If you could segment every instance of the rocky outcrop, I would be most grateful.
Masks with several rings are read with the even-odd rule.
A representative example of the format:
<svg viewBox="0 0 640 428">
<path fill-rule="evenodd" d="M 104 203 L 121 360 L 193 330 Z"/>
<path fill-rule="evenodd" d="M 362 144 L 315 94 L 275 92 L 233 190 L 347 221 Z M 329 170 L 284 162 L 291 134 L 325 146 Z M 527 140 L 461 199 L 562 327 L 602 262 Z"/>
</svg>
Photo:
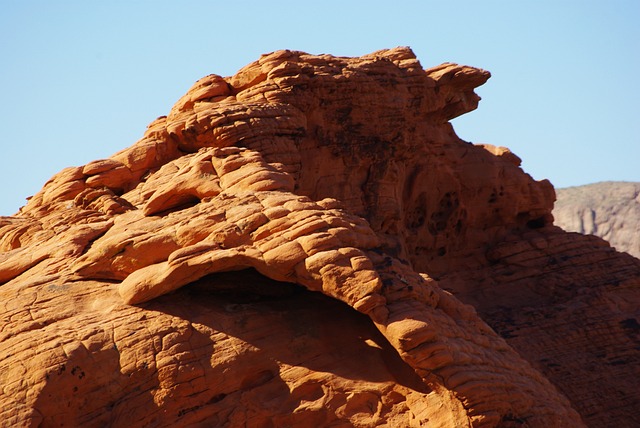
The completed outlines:
<svg viewBox="0 0 640 428">
<path fill-rule="evenodd" d="M 626 182 L 602 182 L 588 185 L 558 189 L 556 202 L 553 213 L 557 225 L 568 231 L 596 235 L 606 240 L 619 251 L 624 251 L 640 259 L 640 183 Z"/>
<path fill-rule="evenodd" d="M 408 48 L 396 48 L 353 59 L 285 51 L 268 54 L 228 78 L 212 75 L 198 81 L 167 115 L 154 121 L 140 141 L 109 158 L 59 172 L 14 216 L 0 219 L 0 333 L 1 419 L 12 425 L 153 426 L 329 426 L 507 426 L 556 427 L 632 423 L 639 397 L 633 382 L 637 377 L 640 261 L 616 252 L 596 238 L 567 233 L 552 225 L 553 188 L 548 181 L 536 182 L 519 169 L 520 160 L 505 148 L 472 145 L 457 138 L 448 120 L 476 108 L 479 98 L 472 90 L 490 78 L 487 71 L 448 63 L 425 71 Z"/>
</svg>

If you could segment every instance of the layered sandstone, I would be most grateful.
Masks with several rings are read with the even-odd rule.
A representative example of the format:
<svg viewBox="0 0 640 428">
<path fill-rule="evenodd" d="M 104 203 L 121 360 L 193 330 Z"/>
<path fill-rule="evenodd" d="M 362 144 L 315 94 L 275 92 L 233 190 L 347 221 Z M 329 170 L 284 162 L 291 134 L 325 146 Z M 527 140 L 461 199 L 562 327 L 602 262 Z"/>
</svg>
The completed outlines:
<svg viewBox="0 0 640 428">
<path fill-rule="evenodd" d="M 619 251 L 624 251 L 640 259 L 640 183 L 628 182 L 601 182 L 588 185 L 557 189 L 557 199 L 553 213 L 556 224 L 568 231 L 596 235 L 606 240 Z"/>
<path fill-rule="evenodd" d="M 472 90 L 490 78 L 486 71 L 450 63 L 424 70 L 408 48 L 396 48 L 354 59 L 283 51 L 267 54 L 229 78 L 211 75 L 199 80 L 166 116 L 152 122 L 141 140 L 110 158 L 67 169 L 54 176 L 17 215 L 0 219 L 1 408 L 1 418 L 11 425 L 154 426 L 531 426 L 632 425 L 639 397 L 634 384 L 637 377 L 640 261 L 616 252 L 597 239 L 564 232 L 552 225 L 553 188 L 548 181 L 536 182 L 519 169 L 520 160 L 505 148 L 472 145 L 457 138 L 448 120 L 476 108 L 479 98 Z"/>
</svg>

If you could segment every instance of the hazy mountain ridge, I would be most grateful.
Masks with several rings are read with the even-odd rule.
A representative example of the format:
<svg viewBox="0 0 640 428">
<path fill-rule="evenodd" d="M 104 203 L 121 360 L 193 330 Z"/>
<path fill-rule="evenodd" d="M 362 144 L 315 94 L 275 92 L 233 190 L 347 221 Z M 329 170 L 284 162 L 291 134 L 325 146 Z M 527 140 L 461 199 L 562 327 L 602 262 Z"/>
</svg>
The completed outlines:
<svg viewBox="0 0 640 428">
<path fill-rule="evenodd" d="M 553 212 L 555 224 L 568 231 L 596 235 L 610 242 L 617 250 L 627 252 L 636 257 L 640 257 L 640 182 L 621 182 L 610 181 L 566 188 L 556 189 L 557 199 Z"/>
</svg>

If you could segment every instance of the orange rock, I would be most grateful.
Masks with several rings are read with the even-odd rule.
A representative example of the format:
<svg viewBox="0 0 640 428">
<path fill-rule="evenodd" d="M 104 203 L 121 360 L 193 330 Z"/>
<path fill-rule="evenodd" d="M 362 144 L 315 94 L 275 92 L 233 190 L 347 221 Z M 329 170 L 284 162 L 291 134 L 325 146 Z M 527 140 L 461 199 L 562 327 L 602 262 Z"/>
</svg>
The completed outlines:
<svg viewBox="0 0 640 428">
<path fill-rule="evenodd" d="M 227 79 L 212 74 L 197 82 L 166 116 L 153 121 L 140 141 L 108 159 L 65 170 L 51 179 L 16 216 L 0 218 L 0 315 L 1 419 L 11 425 L 244 426 L 322 426 L 344 424 L 356 426 L 505 426 L 560 427 L 609 422 L 623 425 L 633 419 L 639 394 L 631 387 L 638 350 L 625 338 L 637 326 L 640 264 L 616 253 L 600 241 L 570 235 L 552 226 L 553 188 L 548 181 L 537 182 L 519 169 L 520 160 L 506 149 L 468 144 L 457 137 L 448 121 L 477 107 L 479 98 L 472 90 L 490 78 L 487 71 L 449 63 L 424 71 L 409 48 L 395 48 L 352 59 L 283 50 L 267 55 Z M 622 406 L 585 386 L 583 379 L 619 392 Z"/>
</svg>

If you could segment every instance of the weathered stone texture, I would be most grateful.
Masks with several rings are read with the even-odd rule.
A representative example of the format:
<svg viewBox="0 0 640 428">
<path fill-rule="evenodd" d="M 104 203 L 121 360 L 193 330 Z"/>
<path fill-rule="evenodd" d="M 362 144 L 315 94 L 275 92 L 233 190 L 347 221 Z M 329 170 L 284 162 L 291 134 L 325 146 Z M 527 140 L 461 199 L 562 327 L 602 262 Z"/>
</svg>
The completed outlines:
<svg viewBox="0 0 640 428">
<path fill-rule="evenodd" d="M 479 98 L 472 90 L 490 78 L 487 71 L 449 63 L 424 71 L 409 48 L 395 48 L 354 59 L 283 51 L 267 54 L 229 78 L 212 75 L 199 80 L 165 117 L 156 119 L 139 142 L 109 158 L 59 172 L 13 217 L 0 217 L 0 397 L 1 419 L 13 426 L 221 426 L 508 426 L 555 427 L 633 423 L 640 397 L 632 387 L 637 374 L 640 261 L 612 251 L 603 240 L 564 232 L 552 225 L 553 188 L 548 181 L 537 182 L 519 169 L 520 159 L 503 147 L 471 145 L 457 138 L 448 120 L 476 108 Z"/>
</svg>

